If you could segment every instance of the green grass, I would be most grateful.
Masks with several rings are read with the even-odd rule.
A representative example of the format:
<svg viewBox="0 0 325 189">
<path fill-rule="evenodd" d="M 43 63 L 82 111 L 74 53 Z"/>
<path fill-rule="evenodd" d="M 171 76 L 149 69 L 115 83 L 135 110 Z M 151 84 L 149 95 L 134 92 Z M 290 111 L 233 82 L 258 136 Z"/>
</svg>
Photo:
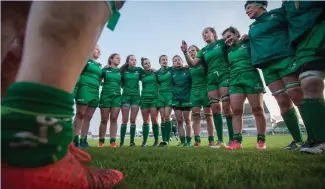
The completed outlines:
<svg viewBox="0 0 325 189">
<path fill-rule="evenodd" d="M 85 149 L 93 156 L 92 166 L 107 168 L 112 168 L 120 170 L 125 174 L 125 179 L 118 188 L 125 189 L 215 189 L 231 188 L 229 189 L 265 189 L 273 188 L 280 189 L 309 189 L 319 189 L 324 188 L 324 176 L 325 164 L 323 155 L 316 155 L 303 154 L 297 151 L 287 151 L 282 148 L 291 141 L 291 136 L 267 136 L 267 151 L 258 151 L 255 149 L 256 141 L 256 137 L 244 137 L 244 149 L 236 151 L 227 151 L 223 149 L 211 149 L 207 147 L 207 139 L 202 139 L 202 147 L 198 148 L 183 148 L 175 147 L 176 143 L 174 138 L 170 147 L 166 148 L 148 147 L 144 148 L 138 147 L 141 143 L 141 138 L 136 141 L 138 146 L 133 148 L 127 147 L 112 149 L 107 147 L 101 148 L 93 148 Z M 89 141 L 93 146 L 97 146 L 97 141 Z M 152 145 L 152 140 L 148 142 Z"/>
</svg>

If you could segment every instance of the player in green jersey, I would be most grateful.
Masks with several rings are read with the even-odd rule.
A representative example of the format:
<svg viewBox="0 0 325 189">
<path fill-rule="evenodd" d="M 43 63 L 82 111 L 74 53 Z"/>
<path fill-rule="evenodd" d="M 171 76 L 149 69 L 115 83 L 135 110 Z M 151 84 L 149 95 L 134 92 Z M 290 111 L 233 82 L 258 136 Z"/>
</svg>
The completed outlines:
<svg viewBox="0 0 325 189">
<path fill-rule="evenodd" d="M 322 153 L 325 148 L 325 116 L 324 88 L 325 68 L 325 20 L 324 1 L 283 1 L 282 6 L 285 10 L 287 20 L 289 23 L 289 36 L 291 44 L 296 48 L 296 64 L 301 65 L 297 72 L 300 80 L 303 93 L 303 99 L 300 107 L 301 111 L 300 112 L 304 122 L 307 132 L 307 141 L 301 146 L 300 151 L 311 153 Z"/>
<path fill-rule="evenodd" d="M 143 126 L 142 130 L 143 138 L 143 142 L 141 146 L 143 147 L 147 146 L 147 141 L 149 134 L 149 123 L 151 117 L 152 124 L 152 128 L 154 136 L 154 141 L 155 139 L 153 146 L 158 146 L 159 134 L 158 115 L 158 110 L 156 106 L 157 102 L 158 94 L 158 83 L 156 75 L 152 70 L 150 60 L 146 58 L 141 58 L 141 64 L 144 70 L 141 76 L 142 85 L 141 98 L 140 104 L 142 116 L 143 118 Z"/>
<path fill-rule="evenodd" d="M 143 73 L 143 69 L 136 66 L 136 58 L 133 54 L 126 57 L 126 63 L 121 67 L 122 79 L 122 86 L 123 90 L 122 99 L 122 124 L 120 130 L 120 136 L 121 138 L 120 145 L 121 148 L 124 144 L 124 140 L 127 128 L 127 124 L 130 119 L 131 125 L 130 128 L 130 146 L 135 146 L 134 142 L 136 131 L 136 118 L 138 114 L 140 101 L 140 95 L 139 82 L 141 79 L 141 74 Z M 129 115 L 130 113 L 130 117 L 129 119 Z"/>
<path fill-rule="evenodd" d="M 207 126 L 209 146 L 213 148 L 216 147 L 214 141 L 214 125 L 212 115 L 212 109 L 210 108 L 208 95 L 207 88 L 207 78 L 205 73 L 207 67 L 202 64 L 198 64 L 198 65 L 190 67 L 191 83 L 191 91 L 192 117 L 194 118 L 193 125 L 195 140 L 194 146 L 199 147 L 201 141 L 200 137 L 201 131 L 201 110 L 203 107 L 203 110 Z M 197 54 L 200 50 L 197 46 L 191 45 L 188 49 L 188 53 L 193 60 L 196 58 Z"/>
<path fill-rule="evenodd" d="M 230 27 L 224 30 L 222 34 L 228 47 L 228 60 L 230 67 L 230 84 L 229 88 L 230 96 L 230 101 L 233 113 L 234 141 L 226 149 L 231 150 L 242 148 L 242 138 L 243 116 L 243 106 L 246 99 L 247 98 L 250 105 L 256 122 L 257 132 L 258 132 L 257 139 L 257 149 L 266 149 L 265 141 L 266 125 L 266 118 L 264 110 L 263 101 L 263 93 L 265 93 L 264 85 L 257 69 L 252 66 L 250 51 L 249 42 L 248 40 L 240 40 L 240 34 L 238 30 L 234 27 Z"/>
<path fill-rule="evenodd" d="M 267 1 L 248 1 L 245 5 L 246 12 L 249 18 L 255 20 L 250 26 L 249 35 L 252 63 L 254 67 L 261 68 L 263 73 L 264 79 L 266 84 L 269 88 L 279 105 L 282 117 L 294 139 L 285 149 L 297 149 L 303 141 L 302 135 L 297 114 L 293 104 L 297 106 L 301 112 L 300 107 L 302 96 L 302 92 L 298 78 L 295 72 L 300 67 L 295 60 L 294 54 L 294 50 L 290 44 L 288 33 L 288 23 L 285 16 L 284 8 L 275 9 L 268 12 L 266 11 Z"/>
<path fill-rule="evenodd" d="M 163 141 L 158 145 L 161 147 L 168 146 L 168 142 L 170 141 L 171 132 L 172 128 L 171 114 L 172 110 L 172 94 L 173 88 L 172 83 L 171 68 L 168 67 L 168 57 L 165 55 L 161 55 L 159 58 L 159 62 L 161 66 L 161 67 L 156 73 L 158 79 L 159 89 L 159 94 L 157 102 L 157 108 L 159 108 L 159 110 L 161 117 L 161 131 L 162 139 Z"/>
<path fill-rule="evenodd" d="M 121 6 L 121 2 L 117 2 L 112 5 L 105 2 L 66 2 L 32 1 L 26 31 L 26 37 L 22 61 L 16 80 L 7 90 L 2 102 L 1 113 L 1 147 L 7 152 L 1 154 L 2 188 L 20 188 L 22 183 L 26 189 L 33 188 L 45 188 L 49 187 L 66 188 L 73 185 L 75 189 L 88 188 L 111 188 L 123 180 L 122 172 L 99 168 L 94 169 L 81 164 L 80 159 L 84 162 L 90 160 L 90 155 L 70 145 L 73 138 L 73 101 L 72 92 L 85 63 L 92 52 L 108 18 L 114 18 L 114 14 Z M 20 178 L 19 184 L 12 178 Z M 34 49 L 42 49 L 37 51 Z"/>
<path fill-rule="evenodd" d="M 190 99 L 191 91 L 191 83 L 190 72 L 188 68 L 184 68 L 182 59 L 179 55 L 175 55 L 172 60 L 173 62 L 172 76 L 173 90 L 172 95 L 173 93 L 173 106 L 177 122 L 178 131 L 180 140 L 178 146 L 182 146 L 186 147 L 191 146 L 192 135 L 191 114 L 191 103 Z M 184 124 L 184 120 L 186 125 L 186 133 L 183 125 Z"/>
<path fill-rule="evenodd" d="M 101 116 L 101 120 L 99 128 L 99 140 L 98 147 L 104 147 L 106 131 L 107 131 L 107 124 L 110 119 L 110 148 L 117 148 L 116 142 L 117 130 L 117 120 L 119 115 L 121 104 L 121 87 L 120 89 L 121 81 L 121 73 L 118 67 L 120 63 L 120 55 L 115 53 L 110 55 L 108 59 L 108 65 L 102 69 L 102 77 L 103 81 L 99 104 Z"/>
<path fill-rule="evenodd" d="M 100 46 L 96 45 L 91 57 L 87 62 L 80 76 L 78 89 L 76 93 L 76 114 L 74 122 L 75 126 L 75 131 L 74 143 L 76 147 L 90 147 L 87 141 L 87 137 L 91 119 L 95 111 L 98 106 L 99 98 L 99 91 L 101 75 L 102 71 L 100 65 L 96 61 L 100 56 Z M 81 137 L 79 141 L 79 133 Z"/>
<path fill-rule="evenodd" d="M 186 60 L 189 65 L 194 66 L 198 64 L 206 64 L 208 68 L 207 75 L 207 87 L 210 106 L 211 106 L 213 113 L 214 122 L 218 139 L 216 146 L 218 148 L 222 147 L 222 149 L 226 147 L 223 140 L 223 118 L 222 118 L 220 101 L 221 99 L 223 114 L 225 115 L 228 127 L 230 144 L 233 136 L 232 127 L 232 112 L 230 107 L 229 94 L 229 89 L 228 91 L 229 83 L 229 67 L 227 61 L 226 49 L 226 45 L 223 39 L 218 40 L 215 29 L 210 27 L 206 27 L 203 31 L 202 35 L 204 40 L 207 44 L 204 48 L 199 51 L 196 58 L 193 60 L 189 57 L 187 51 L 188 47 L 185 41 L 182 42 L 181 49 L 184 53 Z"/>
</svg>

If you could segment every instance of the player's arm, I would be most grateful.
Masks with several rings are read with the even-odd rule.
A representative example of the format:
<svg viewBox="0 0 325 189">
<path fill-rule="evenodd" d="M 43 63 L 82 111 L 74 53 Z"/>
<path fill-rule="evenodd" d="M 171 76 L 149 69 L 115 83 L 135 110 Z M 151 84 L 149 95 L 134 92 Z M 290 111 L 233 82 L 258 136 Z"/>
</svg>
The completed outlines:
<svg viewBox="0 0 325 189">
<path fill-rule="evenodd" d="M 194 66 L 201 63 L 202 61 L 201 62 L 203 55 L 201 51 L 200 50 L 196 58 L 192 59 L 188 54 L 187 51 L 188 47 L 187 43 L 183 40 L 182 42 L 181 49 L 184 54 L 186 61 L 186 62 L 190 67 L 193 66 Z"/>
</svg>

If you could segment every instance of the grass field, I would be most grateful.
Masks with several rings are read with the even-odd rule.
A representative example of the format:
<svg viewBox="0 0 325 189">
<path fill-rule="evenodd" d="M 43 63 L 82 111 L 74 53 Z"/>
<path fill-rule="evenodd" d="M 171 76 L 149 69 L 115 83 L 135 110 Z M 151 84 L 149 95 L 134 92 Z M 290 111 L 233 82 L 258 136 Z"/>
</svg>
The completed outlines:
<svg viewBox="0 0 325 189">
<path fill-rule="evenodd" d="M 258 151 L 255 149 L 256 137 L 244 137 L 244 149 L 236 151 L 227 151 L 223 149 L 212 149 L 207 147 L 207 139 L 202 139 L 202 147 L 198 148 L 181 148 L 175 146 L 177 142 L 174 138 L 169 148 L 160 148 L 148 146 L 144 148 L 138 147 L 141 143 L 141 138 L 136 141 L 138 146 L 132 148 L 128 147 L 113 149 L 107 147 L 101 148 L 96 147 L 85 150 L 93 156 L 92 166 L 107 168 L 114 168 L 122 171 L 125 175 L 125 179 L 121 185 L 116 188 L 127 189 L 221 189 L 225 188 L 234 189 L 267 189 L 271 188 L 282 189 L 308 189 L 318 189 L 325 188 L 324 180 L 325 166 L 324 155 L 316 155 L 303 154 L 298 151 L 287 151 L 282 148 L 291 141 L 291 136 L 267 136 L 267 151 Z M 97 146 L 97 141 L 89 141 L 93 146 Z M 150 146 L 153 141 L 149 141 Z"/>
</svg>

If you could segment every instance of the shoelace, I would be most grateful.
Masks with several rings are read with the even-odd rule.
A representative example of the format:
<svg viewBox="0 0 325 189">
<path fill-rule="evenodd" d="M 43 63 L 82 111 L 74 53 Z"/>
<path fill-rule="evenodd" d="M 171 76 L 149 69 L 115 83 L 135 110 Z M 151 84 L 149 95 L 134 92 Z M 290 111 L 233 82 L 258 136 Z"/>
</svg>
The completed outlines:
<svg viewBox="0 0 325 189">
<path fill-rule="evenodd" d="M 69 150 L 76 158 L 82 162 L 87 162 L 91 161 L 91 156 L 87 153 L 73 146 L 75 145 L 73 143 L 69 145 Z"/>
</svg>

